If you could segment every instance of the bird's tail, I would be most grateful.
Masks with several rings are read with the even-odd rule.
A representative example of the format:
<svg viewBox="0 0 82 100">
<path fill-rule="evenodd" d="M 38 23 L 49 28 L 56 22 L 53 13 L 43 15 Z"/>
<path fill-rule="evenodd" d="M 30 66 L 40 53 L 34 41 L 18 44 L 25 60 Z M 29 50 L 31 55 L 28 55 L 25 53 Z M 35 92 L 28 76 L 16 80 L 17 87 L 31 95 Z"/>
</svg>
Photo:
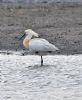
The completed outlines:
<svg viewBox="0 0 82 100">
<path fill-rule="evenodd" d="M 52 51 L 56 51 L 59 50 L 55 45 L 51 44 L 51 47 Z"/>
</svg>

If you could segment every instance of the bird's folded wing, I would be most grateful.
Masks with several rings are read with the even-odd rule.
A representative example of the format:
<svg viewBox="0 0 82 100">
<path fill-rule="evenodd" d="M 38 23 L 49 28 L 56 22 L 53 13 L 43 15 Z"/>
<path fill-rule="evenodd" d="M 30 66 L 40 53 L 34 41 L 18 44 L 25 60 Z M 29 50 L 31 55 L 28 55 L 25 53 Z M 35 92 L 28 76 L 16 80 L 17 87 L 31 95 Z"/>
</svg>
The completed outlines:
<svg viewBox="0 0 82 100">
<path fill-rule="evenodd" d="M 42 39 L 32 39 L 29 44 L 29 50 L 32 51 L 54 51 L 58 50 L 58 48 L 52 44 L 47 41 L 48 40 Z"/>
</svg>

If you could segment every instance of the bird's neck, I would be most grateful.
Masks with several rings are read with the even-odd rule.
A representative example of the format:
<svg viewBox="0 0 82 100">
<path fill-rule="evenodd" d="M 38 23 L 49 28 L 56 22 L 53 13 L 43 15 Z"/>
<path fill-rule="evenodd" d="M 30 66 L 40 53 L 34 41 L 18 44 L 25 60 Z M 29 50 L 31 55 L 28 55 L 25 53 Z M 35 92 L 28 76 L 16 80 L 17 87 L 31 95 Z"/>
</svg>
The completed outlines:
<svg viewBox="0 0 82 100">
<path fill-rule="evenodd" d="M 25 48 L 28 48 L 29 46 L 29 41 L 30 41 L 32 37 L 33 36 L 29 35 L 28 36 L 27 35 L 23 41 L 23 44 Z"/>
</svg>

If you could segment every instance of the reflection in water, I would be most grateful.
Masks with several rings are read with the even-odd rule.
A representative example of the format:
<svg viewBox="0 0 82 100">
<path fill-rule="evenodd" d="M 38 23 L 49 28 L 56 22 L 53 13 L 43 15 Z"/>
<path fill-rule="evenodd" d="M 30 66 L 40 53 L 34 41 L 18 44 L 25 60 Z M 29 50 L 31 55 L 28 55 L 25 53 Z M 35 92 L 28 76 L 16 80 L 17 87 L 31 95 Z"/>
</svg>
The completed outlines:
<svg viewBox="0 0 82 100">
<path fill-rule="evenodd" d="M 45 56 L 44 59 L 44 66 L 41 67 L 40 64 L 40 57 L 38 56 L 30 56 L 10 55 L 5 55 L 1 54 L 0 57 L 0 100 L 9 100 L 7 99 L 14 100 L 23 100 L 21 99 L 28 100 L 81 100 L 82 98 L 82 60 L 82 55 L 75 55 L 65 56 L 61 55 L 49 56 Z"/>
</svg>

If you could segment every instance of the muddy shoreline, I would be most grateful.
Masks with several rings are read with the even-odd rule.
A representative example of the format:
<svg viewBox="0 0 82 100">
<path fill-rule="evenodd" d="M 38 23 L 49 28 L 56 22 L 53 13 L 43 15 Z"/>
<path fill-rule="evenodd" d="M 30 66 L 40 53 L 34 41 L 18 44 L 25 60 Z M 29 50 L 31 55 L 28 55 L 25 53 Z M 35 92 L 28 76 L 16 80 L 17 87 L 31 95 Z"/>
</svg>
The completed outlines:
<svg viewBox="0 0 82 100">
<path fill-rule="evenodd" d="M 47 39 L 50 42 L 57 46 L 60 50 L 55 53 L 58 54 L 82 54 L 82 6 L 75 5 L 69 6 L 64 5 L 60 6 L 61 5 L 57 5 L 49 4 L 51 5 L 47 5 L 29 6 L 26 7 L 22 6 L 6 6 L 0 5 L 0 50 L 10 50 L 19 51 L 23 50 L 26 51 L 22 44 L 22 39 L 20 42 L 19 39 L 23 33 L 25 29 L 26 29 L 30 28 L 39 33 L 40 37 Z"/>
</svg>

